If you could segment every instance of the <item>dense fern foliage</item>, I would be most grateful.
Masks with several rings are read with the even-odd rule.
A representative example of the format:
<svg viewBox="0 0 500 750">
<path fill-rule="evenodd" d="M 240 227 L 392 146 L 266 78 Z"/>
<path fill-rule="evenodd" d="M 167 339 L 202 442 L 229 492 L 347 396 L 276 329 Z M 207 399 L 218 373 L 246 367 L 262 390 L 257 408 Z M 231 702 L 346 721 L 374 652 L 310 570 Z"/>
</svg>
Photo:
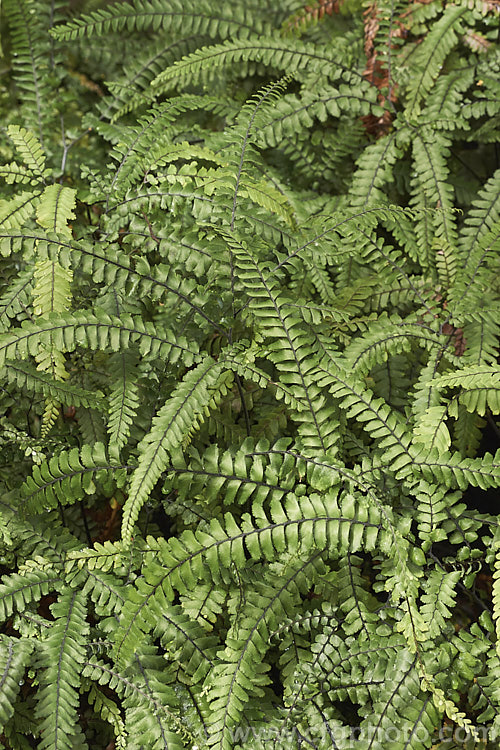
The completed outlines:
<svg viewBox="0 0 500 750">
<path fill-rule="evenodd" d="M 499 0 L 374 0 L 322 0 L 305 6 L 302 0 L 133 0 L 115 3 L 3 0 L 0 198 L 1 523 L 0 746 L 9 750 L 156 750 L 252 748 L 394 750 L 496 746 L 500 725 L 500 424 L 500 157 Z"/>
</svg>

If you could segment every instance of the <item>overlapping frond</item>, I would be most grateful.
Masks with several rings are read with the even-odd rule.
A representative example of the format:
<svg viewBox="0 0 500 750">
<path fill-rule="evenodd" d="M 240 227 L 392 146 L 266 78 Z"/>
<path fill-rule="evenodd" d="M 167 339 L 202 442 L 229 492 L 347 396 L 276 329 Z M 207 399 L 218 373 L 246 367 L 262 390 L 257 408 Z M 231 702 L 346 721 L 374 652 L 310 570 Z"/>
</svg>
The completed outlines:
<svg viewBox="0 0 500 750">
<path fill-rule="evenodd" d="M 127 467 L 107 457 L 104 446 L 99 442 L 91 446 L 84 446 L 80 451 L 77 447 L 53 457 L 47 462 L 35 467 L 32 476 L 28 477 L 22 487 L 19 505 L 24 511 L 33 513 L 46 511 L 60 503 L 70 504 L 75 502 L 86 494 L 93 494 L 97 491 L 96 484 L 110 485 L 121 488 L 126 480 Z"/>
<path fill-rule="evenodd" d="M 41 647 L 41 659 L 44 669 L 36 710 L 37 717 L 41 720 L 40 727 L 41 742 L 39 747 L 48 748 L 73 748 L 72 741 L 75 730 L 79 698 L 78 690 L 81 679 L 81 670 L 85 657 L 85 643 L 88 631 L 86 622 L 85 597 L 79 592 L 67 592 L 52 607 L 54 621 Z"/>
</svg>

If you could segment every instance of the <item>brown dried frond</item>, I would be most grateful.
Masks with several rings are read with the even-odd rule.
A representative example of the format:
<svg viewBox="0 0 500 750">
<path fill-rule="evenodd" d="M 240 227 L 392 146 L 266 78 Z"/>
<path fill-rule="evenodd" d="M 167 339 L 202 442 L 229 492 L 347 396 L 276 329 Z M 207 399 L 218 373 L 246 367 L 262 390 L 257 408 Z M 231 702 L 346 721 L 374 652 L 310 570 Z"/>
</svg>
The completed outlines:
<svg viewBox="0 0 500 750">
<path fill-rule="evenodd" d="M 491 46 L 491 42 L 486 39 L 482 34 L 473 31 L 468 29 L 462 38 L 463 42 L 474 52 L 486 52 L 489 48 Z"/>
<path fill-rule="evenodd" d="M 397 99 L 396 87 L 390 85 L 388 69 L 378 57 L 375 41 L 379 28 L 379 9 L 376 0 L 364 10 L 364 49 L 367 59 L 363 76 L 380 90 L 378 100 L 381 106 L 385 106 L 388 98 L 394 103 Z M 362 117 L 361 120 L 367 132 L 378 137 L 388 132 L 394 114 L 387 108 L 381 117 L 370 115 Z M 407 29 L 401 21 L 397 19 L 391 32 L 391 38 L 401 38 L 407 35 Z M 382 89 L 391 87 L 388 97 L 382 93 Z"/>
<path fill-rule="evenodd" d="M 299 31 L 312 24 L 319 21 L 327 15 L 330 16 L 338 12 L 342 4 L 343 0 L 316 0 L 316 2 L 309 4 L 305 6 L 291 17 L 287 19 L 283 27 L 284 32 Z"/>
</svg>

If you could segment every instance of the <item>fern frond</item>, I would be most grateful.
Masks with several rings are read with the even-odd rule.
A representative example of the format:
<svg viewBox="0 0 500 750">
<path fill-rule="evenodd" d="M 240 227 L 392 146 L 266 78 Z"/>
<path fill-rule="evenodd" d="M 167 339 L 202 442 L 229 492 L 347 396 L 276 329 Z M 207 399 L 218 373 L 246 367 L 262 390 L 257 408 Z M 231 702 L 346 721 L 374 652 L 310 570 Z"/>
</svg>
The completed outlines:
<svg viewBox="0 0 500 750">
<path fill-rule="evenodd" d="M 99 442 L 91 446 L 84 446 L 80 451 L 77 447 L 53 457 L 47 462 L 34 467 L 32 476 L 28 477 L 22 486 L 21 493 L 20 507 L 31 513 L 40 513 L 60 504 L 71 504 L 87 494 L 94 494 L 96 490 L 95 482 L 109 484 L 110 480 L 117 487 L 122 487 L 126 479 L 126 467 L 109 460 L 106 455 L 104 446 Z"/>
<path fill-rule="evenodd" d="M 422 457 L 418 454 L 415 458 L 414 471 L 420 473 L 430 482 L 443 483 L 450 487 L 457 487 L 464 490 L 470 485 L 484 489 L 495 487 L 500 479 L 500 456 L 487 453 L 479 459 L 463 458 L 457 453 L 448 453 L 440 454 L 435 450 Z"/>
<path fill-rule="evenodd" d="M 50 261 L 39 261 L 36 265 L 34 273 L 34 285 L 33 294 L 34 314 L 38 316 L 45 316 L 51 313 L 60 313 L 67 310 L 72 296 L 70 286 L 73 275 L 70 271 L 61 267 L 58 263 Z"/>
<path fill-rule="evenodd" d="M 97 615 L 105 617 L 113 613 L 118 616 L 126 599 L 126 589 L 124 583 L 115 575 L 103 572 L 99 570 L 86 568 L 75 569 L 72 562 L 68 562 L 66 579 L 73 590 L 78 590 L 92 601 Z"/>
<path fill-rule="evenodd" d="M 362 548 L 370 551 L 383 536 L 385 549 L 393 548 L 394 527 L 382 528 L 384 524 L 376 507 L 358 504 L 352 495 L 346 496 L 339 507 L 336 490 L 331 490 L 327 493 L 298 497 L 289 493 L 283 505 L 275 501 L 271 506 L 272 524 L 265 515 L 257 516 L 258 526 L 245 517 L 241 529 L 229 512 L 225 517 L 227 532 L 215 518 L 206 530 L 188 531 L 170 543 L 162 542 L 159 548 L 161 564 L 153 562 L 144 569 L 144 578 L 138 580 L 138 590 L 132 590 L 124 611 L 115 647 L 115 656 L 119 665 L 128 663 L 143 632 L 151 630 L 151 608 L 162 607 L 165 600 L 172 600 L 175 589 L 182 592 L 186 589 L 191 590 L 197 580 L 205 580 L 208 574 L 216 583 L 225 569 L 234 565 L 245 568 L 246 563 L 245 547 L 254 560 L 273 560 L 286 549 L 292 555 L 297 553 L 303 543 L 309 548 L 337 550 L 336 554 L 346 553 L 349 548 L 354 552 Z"/>
<path fill-rule="evenodd" d="M 39 353 L 40 344 L 45 345 L 53 343 L 59 350 L 71 351 L 83 343 L 91 349 L 100 350 L 111 349 L 111 351 L 125 350 L 134 342 L 139 341 L 139 350 L 142 356 L 161 357 L 169 358 L 171 362 L 175 362 L 181 354 L 187 358 L 186 365 L 191 366 L 199 357 L 195 345 L 191 348 L 184 340 L 177 341 L 165 331 L 160 336 L 153 325 L 141 318 L 124 315 L 120 318 L 113 318 L 102 313 L 96 316 L 83 312 L 62 316 L 53 314 L 37 324 L 25 322 L 18 332 L 3 335 L 0 340 L 0 363 L 16 357 L 25 358 L 30 355 L 35 356 Z"/>
<path fill-rule="evenodd" d="M 454 5 L 446 8 L 441 18 L 435 23 L 423 42 L 417 49 L 412 59 L 412 66 L 416 67 L 416 71 L 410 80 L 407 90 L 407 110 L 410 118 L 414 117 L 419 114 L 421 102 L 429 92 L 447 56 L 458 41 L 458 36 L 463 30 L 461 19 L 466 13 L 466 7 L 458 5 Z"/>
<path fill-rule="evenodd" d="M 40 201 L 37 206 L 37 221 L 44 228 L 52 232 L 60 234 L 64 236 L 71 237 L 71 232 L 67 225 L 70 220 L 75 218 L 74 210 L 76 197 L 76 190 L 57 184 L 47 186 L 41 196 Z"/>
<path fill-rule="evenodd" d="M 361 74 L 348 70 L 339 57 L 332 56 L 326 47 L 314 48 L 295 39 L 278 39 L 272 36 L 251 36 L 246 39 L 232 39 L 225 42 L 200 49 L 176 63 L 155 78 L 152 85 L 159 93 L 172 86 L 173 82 L 182 83 L 189 81 L 194 82 L 211 78 L 219 68 L 230 67 L 249 60 L 261 63 L 276 70 L 280 70 L 292 75 L 296 72 L 317 74 L 323 76 L 326 68 L 332 81 L 344 77 L 349 81 L 362 79 Z"/>
<path fill-rule="evenodd" d="M 26 390 L 41 394 L 67 405 L 90 407 L 98 409 L 102 407 L 104 393 L 97 391 L 88 391 L 63 381 L 56 381 L 26 363 L 18 362 L 5 362 L 5 374 L 8 381 L 16 384 L 22 390 Z"/>
<path fill-rule="evenodd" d="M 166 747 L 173 750 L 182 750 L 184 744 L 181 739 L 182 728 L 178 719 L 170 707 L 176 708 L 178 702 L 171 689 L 160 697 L 152 691 L 141 674 L 137 675 L 124 676 L 107 664 L 95 659 L 91 661 L 85 661 L 83 667 L 83 676 L 103 686 L 107 686 L 121 697 L 125 705 L 126 711 L 125 730 L 129 738 L 133 736 L 145 742 L 154 750 L 159 750 Z"/>
<path fill-rule="evenodd" d="M 168 465 L 169 456 L 182 445 L 188 443 L 193 433 L 211 410 L 216 407 L 219 400 L 227 391 L 232 374 L 223 371 L 221 366 L 208 357 L 187 374 L 155 417 L 152 429 L 142 441 L 139 463 L 132 477 L 127 500 L 123 510 L 122 537 L 125 541 L 129 541 L 141 508 L 162 473 Z"/>
<path fill-rule="evenodd" d="M 102 691 L 92 685 L 89 691 L 88 696 L 89 703 L 99 715 L 104 720 L 113 726 L 116 746 L 117 750 L 125 750 L 127 741 L 127 734 L 120 710 L 117 704 L 108 696 Z"/>
<path fill-rule="evenodd" d="M 0 611 L 2 621 L 7 620 L 14 610 L 21 612 L 34 601 L 38 600 L 61 585 L 61 576 L 53 569 L 48 568 L 44 570 L 32 570 L 22 575 L 16 573 L 9 576 L 4 576 L 0 585 Z"/>
<path fill-rule="evenodd" d="M 0 298 L 0 329 L 3 334 L 9 327 L 9 319 L 27 314 L 32 298 L 32 290 L 33 270 L 29 268 L 23 271 L 14 279 Z"/>
<path fill-rule="evenodd" d="M 393 471 L 398 471 L 402 475 L 406 474 L 412 461 L 409 450 L 410 437 L 404 426 L 404 421 L 398 413 L 390 409 L 384 400 L 375 398 L 357 382 L 338 367 L 335 375 L 331 371 L 331 359 L 325 358 L 324 363 L 319 369 L 323 375 L 323 386 L 328 388 L 333 397 L 338 400 L 347 417 L 354 417 L 374 439 L 381 439 L 377 447 L 384 449 L 383 459 L 389 462 Z"/>
<path fill-rule="evenodd" d="M 0 639 L 0 683 L 1 687 L 0 702 L 0 726 L 3 730 L 6 724 L 13 715 L 15 710 L 14 704 L 21 685 L 21 679 L 23 675 L 33 648 L 33 644 L 22 638 L 11 638 L 1 634 Z"/>
<path fill-rule="evenodd" d="M 370 325 L 369 333 L 357 337 L 344 351 L 344 356 L 351 367 L 356 369 L 361 376 L 367 373 L 374 365 L 387 361 L 388 358 L 400 353 L 409 351 L 416 346 L 427 349 L 443 348 L 443 338 L 417 323 L 399 321 L 394 315 L 392 321 L 385 316 L 380 316 L 377 322 Z"/>
<path fill-rule="evenodd" d="M 417 520 L 419 536 L 422 540 L 422 547 L 426 552 L 432 542 L 439 542 L 446 538 L 446 532 L 443 527 L 443 523 L 448 517 L 447 511 L 448 504 L 450 504 L 460 496 L 459 493 L 447 494 L 447 490 L 428 483 L 422 480 L 414 490 L 414 495 L 417 502 L 415 516 Z"/>
<path fill-rule="evenodd" d="M 41 661 L 45 669 L 43 675 L 36 708 L 36 715 L 41 720 L 40 727 L 41 740 L 40 747 L 48 750 L 55 747 L 67 750 L 72 748 L 72 737 L 78 722 L 79 688 L 81 680 L 81 671 L 85 658 L 85 642 L 89 629 L 86 619 L 85 597 L 79 592 L 67 592 L 62 594 L 57 602 L 50 607 L 55 619 L 41 648 Z"/>
<path fill-rule="evenodd" d="M 88 548 L 84 550 L 76 550 L 68 554 L 66 565 L 68 573 L 72 572 L 76 568 L 81 568 L 86 567 L 92 571 L 96 569 L 107 574 L 110 570 L 114 570 L 118 575 L 126 575 L 126 572 L 135 559 L 133 552 L 120 542 L 113 542 L 107 541 L 103 544 L 96 542 L 92 548 Z M 137 545 L 140 561 L 141 544 Z"/>
<path fill-rule="evenodd" d="M 474 251 L 468 257 L 467 265 L 457 279 L 449 294 L 449 298 L 458 316 L 463 314 L 464 310 L 469 309 L 475 305 L 480 306 L 486 276 L 490 273 L 490 264 L 495 263 L 500 248 L 500 217 L 493 225 L 491 230 L 483 234 L 481 238 L 475 245 Z"/>
<path fill-rule="evenodd" d="M 219 163 L 222 159 L 209 149 L 197 147 L 190 144 L 173 146 L 167 139 L 170 124 L 181 115 L 192 110 L 205 110 L 221 115 L 225 114 L 227 109 L 225 102 L 209 96 L 184 95 L 171 99 L 167 102 L 155 106 L 143 117 L 138 122 L 136 126 L 128 128 L 128 132 L 122 133 L 120 142 L 112 148 L 111 155 L 118 165 L 112 179 L 106 199 L 106 208 L 109 204 L 110 190 L 116 199 L 125 195 L 128 188 L 149 173 L 152 167 L 156 170 L 168 162 L 188 157 L 202 159 Z"/>
<path fill-rule="evenodd" d="M 493 230 L 500 219 L 500 169 L 498 169 L 480 190 L 465 218 L 459 241 L 460 257 L 463 268 L 467 267 L 478 243 L 488 232 Z"/>
<path fill-rule="evenodd" d="M 0 224 L 3 230 L 16 230 L 25 225 L 31 217 L 39 201 L 41 188 L 38 193 L 28 192 L 22 192 L 7 200 L 0 199 Z"/>
<path fill-rule="evenodd" d="M 345 633 L 349 636 L 360 632 L 369 636 L 376 628 L 375 623 L 379 623 L 379 602 L 367 589 L 367 582 L 361 571 L 362 558 L 349 552 L 339 563 L 334 579 L 334 584 L 338 593 L 339 608 L 338 617 L 342 616 L 342 627 Z"/>
<path fill-rule="evenodd" d="M 222 331 L 221 326 L 208 315 L 203 309 L 206 297 L 206 291 L 192 280 L 177 273 L 168 264 L 160 263 L 152 267 L 144 256 L 133 268 L 129 256 L 112 243 L 106 244 L 102 249 L 87 242 L 69 244 L 58 239 L 47 242 L 47 238 L 37 236 L 38 242 L 37 251 L 41 258 L 47 257 L 51 259 L 58 258 L 61 265 L 81 270 L 92 275 L 94 282 L 112 284 L 121 289 L 128 295 L 151 296 L 156 299 L 169 294 L 181 301 L 200 316 L 217 330 Z"/>
<path fill-rule="evenodd" d="M 459 312 L 457 321 L 464 320 L 463 330 L 467 346 L 462 358 L 465 368 L 469 365 L 483 365 L 490 366 L 495 364 L 497 360 L 496 354 L 500 332 L 500 326 L 497 321 L 497 305 L 489 305 L 464 315 Z"/>
<path fill-rule="evenodd" d="M 254 7 L 247 11 L 243 8 L 235 8 L 232 4 L 223 5 L 216 10 L 208 2 L 182 3 L 176 0 L 167 7 L 159 0 L 133 0 L 93 12 L 69 23 L 55 27 L 51 32 L 56 39 L 69 41 L 84 36 L 103 36 L 113 32 L 133 29 L 140 31 L 149 29 L 167 31 L 174 34 L 195 34 L 221 38 L 233 36 L 244 38 L 254 33 L 264 33 L 268 27 L 255 13 Z"/>
<path fill-rule="evenodd" d="M 139 404 L 137 380 L 137 358 L 131 352 L 120 352 L 112 355 L 110 365 L 110 373 L 113 380 L 113 386 L 109 397 L 108 414 L 108 432 L 110 445 L 119 449 L 126 444 Z"/>
<path fill-rule="evenodd" d="M 8 505 L 9 512 L 8 523 L 14 529 L 22 545 L 23 553 L 28 559 L 37 556 L 53 564 L 55 570 L 65 563 L 67 555 L 73 551 L 81 549 L 81 542 L 57 520 L 53 514 L 48 514 L 27 519 L 20 518 L 16 505 Z"/>
<path fill-rule="evenodd" d="M 285 493 L 292 490 L 294 486 L 295 461 L 293 456 L 279 452 L 283 445 L 283 441 L 279 441 L 271 448 L 266 440 L 259 441 L 255 446 L 254 441 L 247 439 L 233 456 L 231 451 L 220 452 L 216 446 L 211 446 L 201 455 L 194 449 L 189 450 L 189 465 L 173 465 L 169 467 L 169 474 L 163 489 L 165 493 L 175 488 L 179 500 L 198 499 L 205 504 L 212 504 L 218 496 L 222 496 L 224 505 L 243 505 L 252 502 L 253 507 L 262 506 L 264 502 L 282 498 Z"/>
<path fill-rule="evenodd" d="M 267 147 L 275 147 L 280 145 L 286 136 L 296 136 L 301 131 L 311 129 L 316 119 L 324 123 L 329 117 L 338 118 L 344 112 L 353 115 L 366 115 L 370 112 L 380 114 L 379 108 L 375 102 L 375 90 L 366 84 L 353 88 L 342 83 L 337 90 L 327 84 L 320 87 L 318 91 L 305 90 L 301 97 L 291 94 L 283 96 L 275 105 L 272 117 L 268 123 L 261 129 L 260 138 Z"/>
<path fill-rule="evenodd" d="M 262 659 L 269 646 L 268 636 L 270 629 L 275 629 L 280 621 L 291 614 L 292 608 L 304 585 L 304 572 L 314 560 L 314 555 L 312 560 L 292 561 L 280 571 L 279 583 L 273 580 L 272 572 L 267 574 L 265 582 L 261 583 L 255 582 L 250 596 L 246 598 L 244 615 L 233 630 L 228 633 L 225 650 L 218 654 L 219 660 L 212 672 L 212 687 L 208 695 L 211 712 L 211 723 L 208 744 L 221 750 L 228 750 L 233 746 L 231 730 L 239 721 L 250 696 L 264 697 L 263 687 L 269 680 L 266 674 L 269 668 Z"/>
<path fill-rule="evenodd" d="M 424 213 L 417 229 L 417 233 L 422 251 L 426 254 L 430 252 L 429 241 L 433 245 L 436 239 L 445 243 L 447 247 L 452 248 L 456 247 L 457 232 L 453 220 L 453 190 L 448 179 L 448 168 L 444 159 L 449 155 L 450 140 L 441 134 L 434 132 L 418 132 L 414 134 L 413 151 L 415 170 L 413 181 L 414 195 L 411 202 L 412 208 L 423 209 Z M 428 227 L 429 219 L 434 231 L 431 238 L 431 232 Z M 430 216 L 426 216 L 426 212 L 429 208 L 433 210 Z"/>
<path fill-rule="evenodd" d="M 49 12 L 44 20 L 44 14 L 33 0 L 6 0 L 5 6 L 11 26 L 12 43 L 16 56 L 13 62 L 18 78 L 18 82 L 23 92 L 23 107 L 25 120 L 36 133 L 43 148 L 50 100 L 51 86 L 48 61 L 50 44 L 47 38 L 47 27 L 44 28 L 43 20 L 49 22 Z M 36 150 L 29 156 L 29 146 L 25 157 L 33 160 L 40 172 L 43 168 L 43 160 Z M 14 125 L 14 138 L 22 137 L 20 130 L 16 130 Z"/>
<path fill-rule="evenodd" d="M 140 102 L 150 102 L 149 87 L 152 80 L 163 70 L 181 57 L 192 52 L 196 45 L 197 37 L 193 36 L 184 39 L 171 40 L 167 39 L 151 40 L 151 44 L 136 57 L 126 64 L 122 75 L 116 80 L 109 82 L 109 88 L 112 95 L 104 98 L 98 107 L 104 118 L 114 121 L 141 105 Z"/>
<path fill-rule="evenodd" d="M 44 261 L 38 261 L 35 265 L 33 294 L 34 314 L 40 316 L 52 313 L 61 313 L 68 309 L 71 296 L 70 286 L 73 276 L 71 271 L 63 268 L 58 262 Z M 37 368 L 43 372 L 49 372 L 53 379 L 57 381 L 65 381 L 69 376 L 65 364 L 64 349 L 55 346 L 51 340 L 47 345 L 40 346 L 35 358 L 37 362 Z M 55 422 L 59 412 L 59 403 L 49 396 L 45 402 L 42 430 L 42 435 L 47 434 Z M 66 232 L 66 221 L 63 209 L 63 227 Z M 44 220 L 48 218 L 50 213 L 42 213 Z M 39 207 L 43 204 L 42 197 Z"/>
<path fill-rule="evenodd" d="M 7 127 L 7 133 L 12 140 L 26 168 L 30 174 L 36 177 L 37 181 L 44 181 L 44 177 L 47 175 L 46 164 L 46 158 L 42 146 L 33 133 L 26 129 L 17 125 L 12 124 Z"/>
<path fill-rule="evenodd" d="M 458 570 L 448 573 L 436 568 L 431 570 L 424 584 L 421 600 L 422 603 L 420 611 L 427 623 L 428 629 L 428 636 L 430 641 L 434 640 L 440 637 L 445 631 L 446 623 L 450 616 L 450 611 L 455 605 L 457 594 L 455 588 L 462 575 Z"/>
<path fill-rule="evenodd" d="M 440 454 L 444 453 L 450 448 L 451 442 L 450 434 L 446 424 L 447 410 L 446 406 L 432 406 L 420 415 L 413 429 L 413 443 L 417 445 L 423 445 L 430 450 L 434 449 Z"/>
<path fill-rule="evenodd" d="M 458 373 L 444 373 L 430 382 L 439 389 L 459 386 L 462 390 L 457 399 L 453 401 L 453 409 L 450 403 L 449 413 L 453 416 L 457 416 L 456 407 L 457 403 L 463 404 L 469 412 L 474 412 L 482 416 L 486 413 L 486 408 L 495 414 L 500 412 L 500 373 L 497 367 L 471 366 L 463 368 Z"/>
<path fill-rule="evenodd" d="M 353 206 L 364 207 L 370 204 L 386 202 L 386 198 L 383 187 L 393 179 L 393 167 L 397 160 L 402 154 L 402 148 L 398 141 L 398 132 L 396 131 L 368 146 L 357 161 L 358 170 L 354 173 L 350 193 Z"/>
<path fill-rule="evenodd" d="M 295 417 L 301 425 L 300 430 L 305 445 L 313 451 L 327 452 L 332 449 L 336 441 L 335 429 L 337 424 L 333 408 L 321 394 L 314 365 L 314 348 L 300 318 L 294 310 L 292 301 L 277 292 L 276 283 L 271 274 L 264 271 L 245 245 L 228 236 L 227 241 L 237 260 L 239 272 L 238 276 L 249 298 L 249 305 L 261 335 L 269 341 L 266 354 L 281 372 L 281 381 L 288 386 L 294 384 L 297 393 L 301 398 L 307 412 L 298 411 Z"/>
<path fill-rule="evenodd" d="M 456 419 L 453 432 L 453 445 L 464 457 L 476 457 L 480 446 L 486 421 L 477 416 L 476 412 L 471 412 L 461 405 L 459 405 L 457 410 Z"/>
<path fill-rule="evenodd" d="M 194 621 L 183 611 L 184 607 L 174 606 L 169 607 L 158 621 L 155 631 L 165 649 L 165 657 L 168 662 L 168 669 L 174 673 L 177 679 L 189 685 L 195 685 L 203 682 L 209 671 L 215 666 L 218 641 L 216 637 L 208 632 L 199 624 Z"/>
</svg>

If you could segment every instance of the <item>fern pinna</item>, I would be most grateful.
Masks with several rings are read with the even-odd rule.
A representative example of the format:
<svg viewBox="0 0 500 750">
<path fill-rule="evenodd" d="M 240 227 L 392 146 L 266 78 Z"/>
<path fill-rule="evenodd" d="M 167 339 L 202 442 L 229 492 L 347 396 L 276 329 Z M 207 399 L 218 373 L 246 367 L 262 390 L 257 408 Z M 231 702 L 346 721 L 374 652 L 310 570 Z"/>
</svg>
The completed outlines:
<svg viewBox="0 0 500 750">
<path fill-rule="evenodd" d="M 0 224 L 1 514 L 0 746 L 9 749 L 304 748 L 411 749 L 495 746 L 499 720 L 500 558 L 498 528 L 500 373 L 498 365 L 500 216 L 498 3 L 494 0 L 278 3 L 136 0 L 116 3 L 4 0 Z"/>
</svg>

